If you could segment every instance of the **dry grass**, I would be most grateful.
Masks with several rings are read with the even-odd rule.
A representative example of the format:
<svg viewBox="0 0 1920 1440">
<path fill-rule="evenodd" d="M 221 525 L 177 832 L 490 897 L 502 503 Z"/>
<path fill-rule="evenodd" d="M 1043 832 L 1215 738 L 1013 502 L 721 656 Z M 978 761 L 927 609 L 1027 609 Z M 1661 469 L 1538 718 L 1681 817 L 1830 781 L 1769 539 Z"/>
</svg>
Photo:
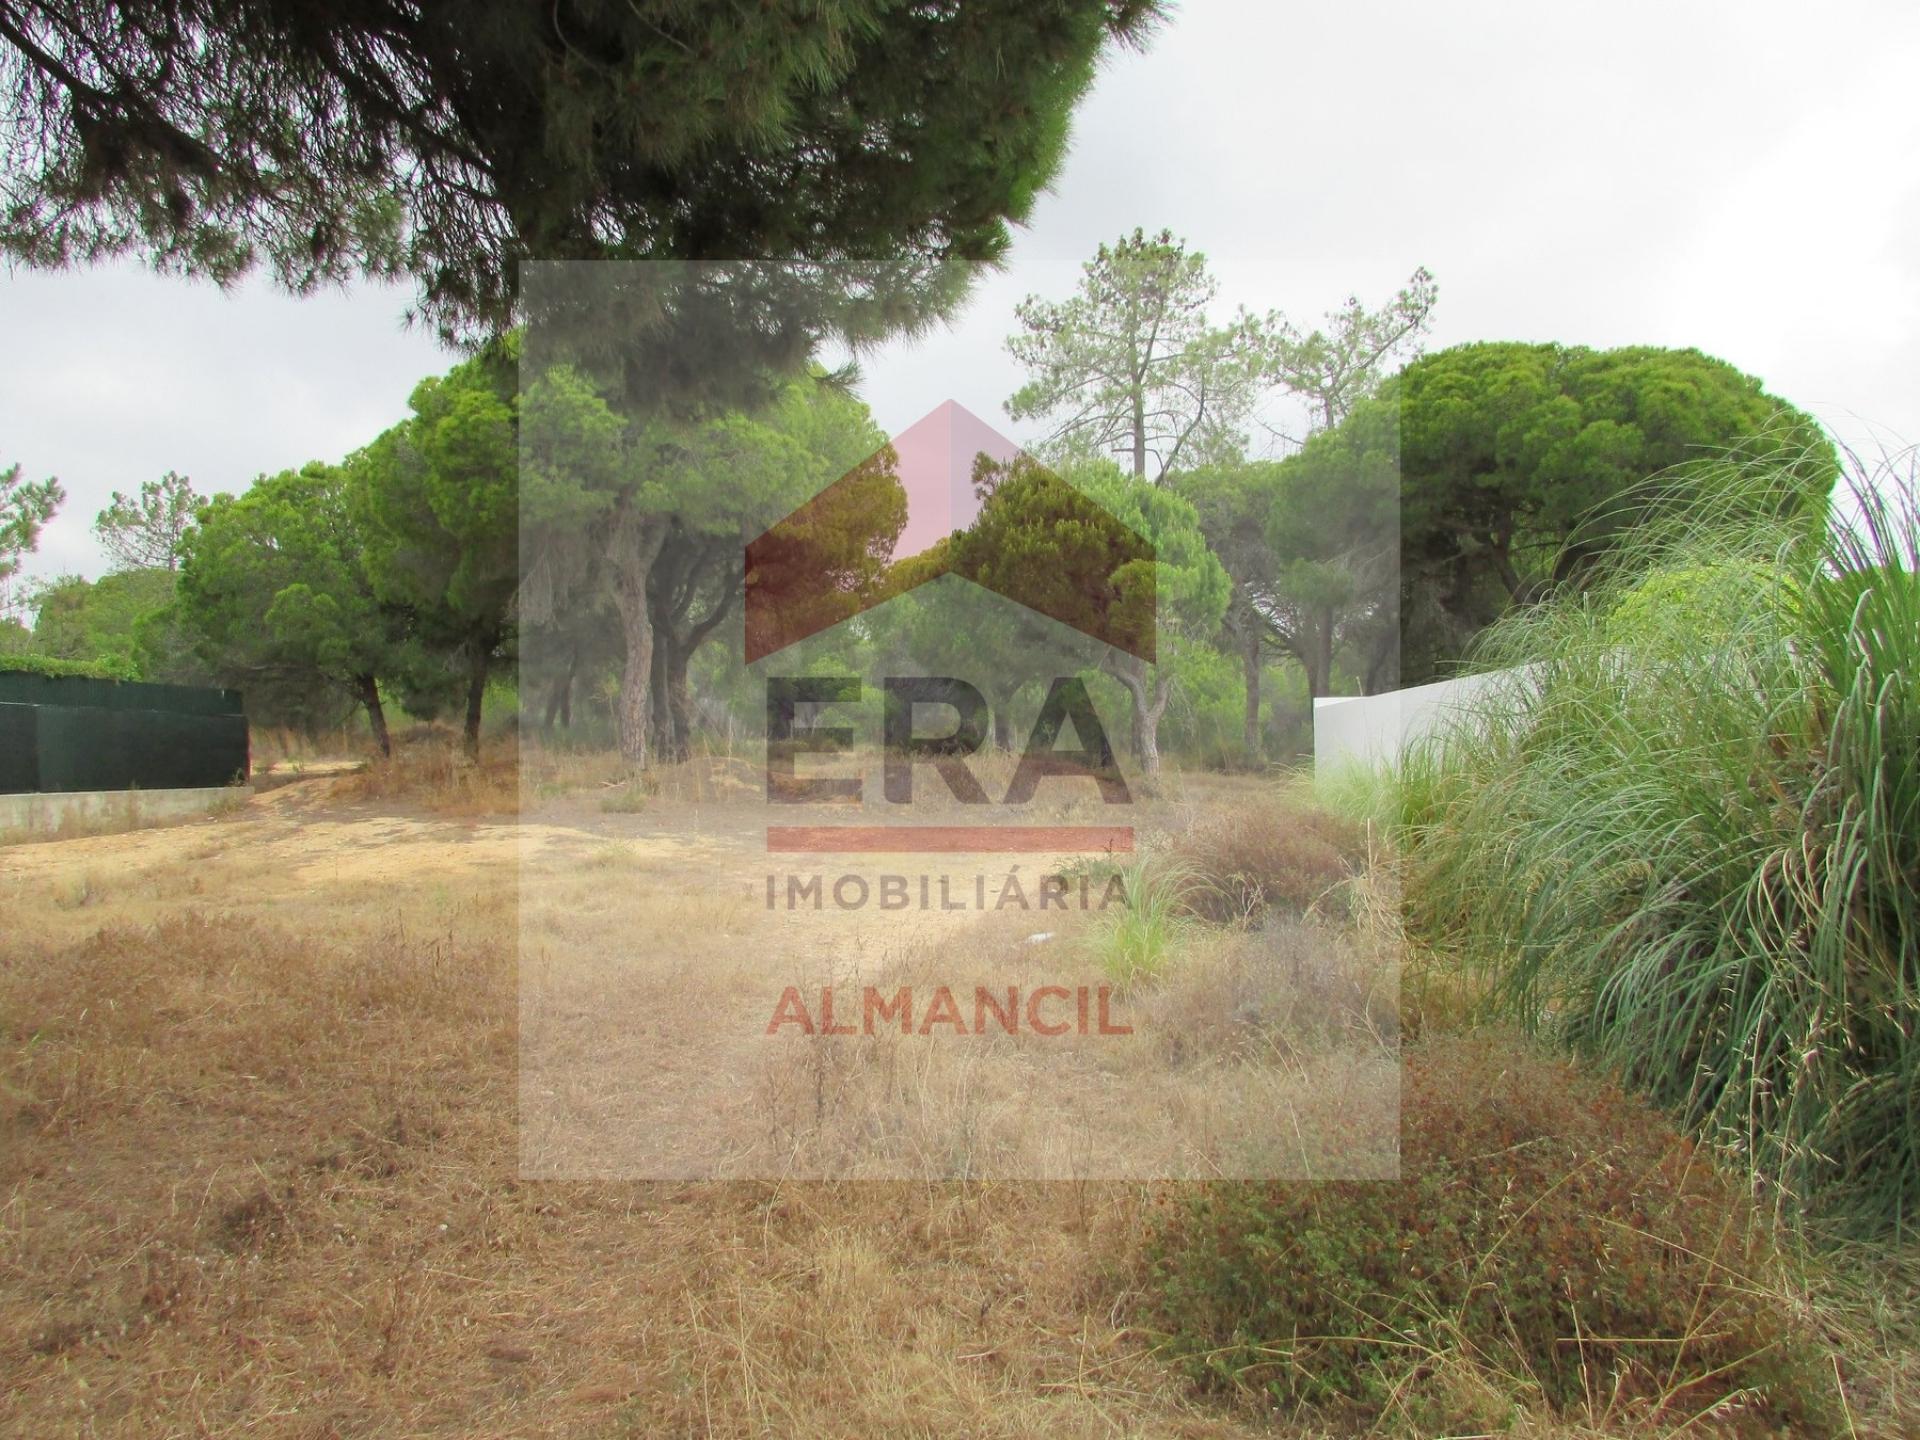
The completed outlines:
<svg viewBox="0 0 1920 1440">
<path fill-rule="evenodd" d="M 344 725 L 311 732 L 284 726 L 256 725 L 250 725 L 250 750 L 255 770 L 334 760 L 344 757 L 362 758 L 373 753 L 373 741 L 363 725 Z"/>
<path fill-rule="evenodd" d="M 1166 838 L 1166 849 L 1174 860 L 1206 878 L 1208 886 L 1195 892 L 1192 907 L 1207 918 L 1223 922 L 1237 921 L 1271 908 L 1293 916 L 1319 912 L 1345 918 L 1355 907 L 1351 884 L 1369 868 L 1366 828 L 1312 804 L 1290 784 L 1248 781 L 1236 800 L 1211 803 L 1187 825 Z"/>
<path fill-rule="evenodd" d="M 263 796 L 229 836 L 131 836 L 7 858 L 0 894 L 10 916 L 0 975 L 0 1431 L 29 1435 L 622 1435 L 725 1434 L 1234 1435 L 1241 1426 L 1206 1414 L 1130 1325 L 1123 1273 L 1149 1198 L 1138 1186 L 536 1183 L 519 1178 L 514 1084 L 513 828 L 427 824 L 334 809 L 324 779 Z M 559 840 L 580 846 L 582 895 L 661 866 L 662 852 L 639 839 Z M 722 920 L 665 875 L 647 902 L 663 924 L 696 933 Z"/>
<path fill-rule="evenodd" d="M 588 796 L 603 813 L 628 815 L 692 804 L 733 804 L 764 799 L 771 785 L 763 756 L 702 751 L 681 762 L 657 765 L 638 775 L 614 750 L 574 750 L 506 736 L 485 740 L 477 757 L 467 756 L 457 735 L 441 727 L 423 726 L 395 736 L 392 756 L 369 758 L 338 784 L 335 794 L 343 800 L 411 804 L 438 815 L 464 819 L 507 814 L 568 797 Z M 980 821 L 998 812 L 1019 763 L 1018 755 L 989 750 L 965 762 L 989 800 L 986 808 L 961 801 L 925 762 L 914 769 L 913 805 L 915 818 Z M 1092 780 L 1051 778 L 1041 782 L 1034 799 L 1016 813 L 1021 824 L 1065 820 L 1125 824 L 1135 812 L 1106 806 Z M 1211 812 L 1223 792 L 1244 792 L 1244 784 L 1213 776 L 1167 777 L 1160 807 L 1186 825 L 1196 813 Z M 876 747 L 862 747 L 835 757 L 802 757 L 798 777 L 861 775 L 867 797 L 883 794 L 884 756 Z M 842 813 L 840 805 L 796 805 L 795 819 L 815 811 L 831 818 Z M 307 760 L 297 757 L 276 763 L 277 772 L 300 773 Z M 1310 823 L 1323 829 L 1338 822 L 1317 813 Z"/>
<path fill-rule="evenodd" d="M 809 998 L 830 982 L 843 998 L 840 1015 L 857 1024 L 865 987 L 889 998 L 906 989 L 919 1020 L 941 986 L 950 989 L 968 1033 L 905 1034 L 892 1022 L 849 1037 L 787 1033 L 762 1065 L 731 1152 L 747 1171 L 852 1177 L 906 1174 L 933 1181 L 984 1176 L 1048 1177 L 1082 1185 L 1123 1178 L 1236 1174 L 1391 1176 L 1398 1143 L 1398 1076 L 1393 1041 L 1391 973 L 1383 958 L 1336 936 L 1297 929 L 1207 938 L 1158 985 L 1107 993 L 1107 1016 L 1130 1034 L 1097 1034 L 1105 976 L 1098 963 L 1059 939 L 1040 947 L 1021 940 L 1033 924 L 1005 920 L 978 924 L 958 938 L 903 949 L 866 968 L 822 968 L 818 984 L 800 987 Z M 980 1005 L 978 994 L 1030 996 L 1040 984 L 1087 994 L 1092 1035 L 1044 1036 L 1021 1021 L 1013 1034 Z M 1063 994 L 1055 1007 L 1064 1025 L 1078 1002 Z"/>
<path fill-rule="evenodd" d="M 393 930 L 371 946 L 316 939 L 191 910 L 148 928 L 109 928 L 71 948 L 13 954 L 0 976 L 0 1013 L 6 1014 L 4 1229 L 0 1229 L 0 1357 L 8 1382 L 0 1423 L 17 1434 L 880 1434 L 1230 1434 L 1234 1427 L 1202 1418 L 1126 1323 L 1116 1261 L 1134 1250 L 1146 1198 L 1138 1189 L 1070 1187 L 526 1184 L 515 1176 L 510 962 L 503 947 Z"/>
<path fill-rule="evenodd" d="M 485 742 L 477 756 L 468 756 L 455 735 L 432 728 L 396 737 L 391 755 L 373 757 L 363 766 L 333 782 L 334 795 L 344 801 L 408 802 L 440 816 L 473 817 L 515 814 L 520 804 L 518 743 L 510 737 Z"/>
<path fill-rule="evenodd" d="M 1408 1050 L 1402 1184 L 1220 1186 L 1183 1197 L 1168 1216 L 1155 1267 L 1167 1324 L 1203 1379 L 1229 1392 L 1424 1433 L 1496 1430 L 1516 1406 L 1531 1406 L 1601 1429 L 1652 1430 L 1714 1417 L 1738 1433 L 1845 1434 L 1844 1381 L 1784 1258 L 1792 1249 L 1755 1210 L 1740 1184 L 1642 1101 L 1520 1040 L 1485 1032 L 1434 1037 Z"/>
<path fill-rule="evenodd" d="M 563 795 L 579 824 L 420 819 L 420 790 L 338 804 L 329 779 L 284 787 L 216 825 L 0 852 L 0 1432 L 30 1436 L 451 1436 L 898 1435 L 1223 1437 L 1273 1433 L 1275 1419 L 1199 1398 L 1148 1331 L 1141 1260 L 1153 1216 L 1178 1187 L 1106 1182 L 1068 1151 L 1060 1182 L 920 1181 L 669 1183 L 524 1179 L 517 1145 L 516 878 L 528 852 L 567 862 L 554 888 L 530 892 L 572 940 L 599 945 L 644 932 L 719 978 L 777 932 L 799 967 L 857 963 L 873 975 L 1018 981 L 1080 974 L 1070 935 L 1029 948 L 1034 922 L 1014 916 L 859 952 L 831 925 L 804 933 L 715 888 L 712 868 L 751 851 L 726 797 L 747 781 L 721 761 L 663 786 L 637 816 L 599 810 L 604 760 L 529 754 L 523 774 Z M 1150 1131 L 1236 1077 L 1297 1077 L 1395 1023 L 1373 942 L 1294 921 L 1205 934 L 1163 984 L 1133 999 L 1139 1043 L 1081 1074 L 1133 1099 Z M 762 1071 L 773 1104 L 740 1136 L 767 1144 L 854 1137 L 854 1117 L 894 1116 L 891 1142 L 929 1178 L 992 1166 L 991 1131 L 943 1124 L 1032 1085 L 1027 1046 L 854 1046 L 825 1069 L 822 1049 L 797 1046 Z M 1864 1433 L 1893 1434 L 1913 1395 L 1894 1304 L 1882 1316 L 1850 1301 L 1843 1336 Z M 1580 1434 L 1520 1403 L 1514 1434 Z M 1433 1385 L 1489 1384 L 1468 1366 L 1439 1367 Z"/>
<path fill-rule="evenodd" d="M 433 815 L 468 819 L 509 815 L 561 798 L 587 796 L 608 814 L 642 814 L 665 805 L 738 801 L 758 796 L 764 783 L 760 766 L 736 757 L 703 754 L 636 775 L 617 752 L 549 748 L 504 735 L 484 742 L 477 757 L 467 755 L 457 735 L 438 728 L 424 727 L 396 738 L 391 756 L 371 758 L 337 783 L 333 792 L 339 800 L 413 805 Z"/>
</svg>

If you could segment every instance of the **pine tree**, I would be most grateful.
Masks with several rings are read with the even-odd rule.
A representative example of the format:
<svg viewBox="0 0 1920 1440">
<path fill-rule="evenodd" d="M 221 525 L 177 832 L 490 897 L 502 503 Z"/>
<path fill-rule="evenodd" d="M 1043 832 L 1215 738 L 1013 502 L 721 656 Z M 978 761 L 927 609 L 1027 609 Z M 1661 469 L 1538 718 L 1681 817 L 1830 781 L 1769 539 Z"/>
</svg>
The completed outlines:
<svg viewBox="0 0 1920 1440">
<path fill-rule="evenodd" d="M 424 317 L 452 339 L 497 334 L 516 316 L 517 266 L 526 259 L 774 259 L 827 267 L 885 261 L 923 279 L 995 259 L 1064 154 L 1068 118 L 1106 44 L 1140 40 L 1158 16 L 1156 0 L 771 0 L 744 7 L 691 0 L 435 0 L 251 0 L 9 0 L 0 6 L 0 100 L 11 122 L 0 165 L 0 254 L 49 267 L 130 251 L 165 268 L 231 278 L 263 258 L 295 290 L 359 273 L 412 275 Z"/>
<path fill-rule="evenodd" d="M 57 480 L 50 477 L 40 482 L 26 482 L 17 463 L 0 470 L 0 586 L 4 586 L 20 572 L 22 558 L 35 550 L 42 529 L 51 519 L 65 499 L 65 493 Z"/>
</svg>

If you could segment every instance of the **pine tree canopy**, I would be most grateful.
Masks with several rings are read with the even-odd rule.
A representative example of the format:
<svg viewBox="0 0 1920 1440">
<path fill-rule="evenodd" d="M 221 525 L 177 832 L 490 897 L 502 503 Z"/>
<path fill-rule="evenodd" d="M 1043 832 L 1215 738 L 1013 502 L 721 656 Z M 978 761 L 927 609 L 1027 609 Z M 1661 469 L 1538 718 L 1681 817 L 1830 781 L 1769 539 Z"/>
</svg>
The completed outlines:
<svg viewBox="0 0 1920 1440">
<path fill-rule="evenodd" d="M 1106 45 L 1140 40 L 1158 16 L 1154 0 L 281 0 L 0 0 L 0 254 L 43 267 L 132 252 L 166 269 L 229 279 L 261 261 L 294 290 L 363 273 L 414 277 L 422 316 L 451 339 L 472 339 L 513 323 L 521 259 L 768 259 L 828 266 L 909 255 L 927 267 L 970 267 L 995 259 L 1064 154 L 1068 119 Z"/>
</svg>

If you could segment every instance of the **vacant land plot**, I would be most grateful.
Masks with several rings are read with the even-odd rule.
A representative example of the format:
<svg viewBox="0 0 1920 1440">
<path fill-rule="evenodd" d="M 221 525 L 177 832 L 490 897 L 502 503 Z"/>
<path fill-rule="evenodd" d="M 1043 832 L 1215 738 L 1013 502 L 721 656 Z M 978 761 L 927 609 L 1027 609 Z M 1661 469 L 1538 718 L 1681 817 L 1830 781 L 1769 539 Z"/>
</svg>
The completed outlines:
<svg viewBox="0 0 1920 1440">
<path fill-rule="evenodd" d="M 764 817 L 718 769 L 660 793 L 629 793 L 592 775 L 530 782 L 524 814 L 491 816 L 471 785 L 450 816 L 385 789 L 379 777 L 317 777 L 263 792 L 236 814 L 168 829 L 0 849 L 0 1432 L 23 1435 L 1232 1435 L 1317 1429 L 1293 1408 L 1194 1386 L 1195 1360 L 1161 1348 L 1152 1238 L 1184 1192 L 1106 1178 L 1115 1156 L 1085 1145 L 1087 1129 L 1034 1110 L 1033 1077 L 1093 1087 L 1101 1076 L 1140 1100 L 1139 1163 L 1216 1154 L 1231 1115 L 1252 1130 L 1280 1114 L 1312 1117 L 1285 1087 L 1319 1064 L 1308 1092 L 1365 1109 L 1364 1049 L 1337 1052 L 1314 1037 L 1369 1036 L 1390 1053 L 1397 1026 L 1390 968 L 1312 903 L 1338 867 L 1322 843 L 1299 837 L 1253 846 L 1231 826 L 1197 825 L 1202 802 L 1247 803 L 1223 791 L 1177 797 L 1157 808 L 1149 840 L 1200 858 L 1230 881 L 1190 906 L 1218 923 L 1184 932 L 1178 975 L 1122 991 L 1113 1017 L 1135 1027 L 1122 1061 L 1037 1068 L 1032 1034 L 995 1035 L 991 1045 L 882 1034 L 827 1048 L 794 1030 L 764 1037 L 783 990 L 870 979 L 890 993 L 964 974 L 996 987 L 1111 982 L 1090 940 L 1097 916 L 967 908 L 814 913 L 765 903 Z M 528 1023 L 586 1017 L 567 1036 L 625 1047 L 625 1070 L 521 1065 L 521 941 L 560 935 L 574 960 L 534 965 Z M 579 1117 L 619 1116 L 640 1149 L 609 1156 L 580 1149 Z M 664 1022 L 663 997 L 712 996 L 704 1028 Z M 1289 905 L 1248 924 L 1255 870 Z M 1443 1366 L 1445 1385 L 1499 1411 L 1508 1401 Z M 832 872 L 875 882 L 894 861 L 835 858 Z M 625 1166 L 737 1179 L 618 1179 Z M 1245 1086 L 1267 1085 L 1272 1105 L 1248 1124 Z M 1571 1434 L 1623 1403 L 1601 1390 Z M 1509 1417 L 1534 1426 L 1524 1377 Z M 1061 857 L 1034 857 L 1030 873 L 1059 873 Z"/>
<path fill-rule="evenodd" d="M 11 848 L 0 853 L 0 909 L 7 917 L 0 991 L 7 1041 L 0 1161 L 0 1427 L 12 1433 L 167 1434 L 1233 1434 L 1237 1426 L 1198 1407 L 1129 1321 L 1129 1294 L 1152 1189 L 1087 1181 L 1020 1185 L 947 1182 L 947 1150 L 914 1181 L 673 1183 L 522 1181 L 515 1133 L 516 867 L 563 859 L 574 923 L 592 928 L 597 894 L 640 898 L 655 942 L 731 978 L 773 918 L 749 888 L 757 831 L 713 798 L 663 799 L 638 816 L 609 809 L 598 786 L 544 818 L 442 819 L 401 802 L 356 800 L 320 778 L 269 790 L 233 816 L 177 828 Z M 710 1070 L 692 1034 L 650 1051 L 658 1089 L 697 1084 Z M 931 911 L 889 928 L 890 946 L 993 927 L 993 917 Z M 849 952 L 845 931 L 820 928 L 818 960 Z M 731 899 L 713 874 L 728 864 L 742 871 Z"/>
</svg>

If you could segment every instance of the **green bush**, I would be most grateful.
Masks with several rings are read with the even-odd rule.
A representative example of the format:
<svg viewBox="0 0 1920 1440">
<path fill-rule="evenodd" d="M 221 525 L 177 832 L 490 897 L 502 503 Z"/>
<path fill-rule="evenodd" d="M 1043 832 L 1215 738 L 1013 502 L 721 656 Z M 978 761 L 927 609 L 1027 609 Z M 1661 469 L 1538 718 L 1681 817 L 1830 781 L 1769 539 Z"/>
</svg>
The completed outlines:
<svg viewBox="0 0 1920 1440">
<path fill-rule="evenodd" d="M 1823 1434 L 1836 1424 L 1831 1368 L 1770 1277 L 1777 1257 L 1739 1188 L 1641 1101 L 1522 1044 L 1483 1035 L 1424 1043 L 1406 1052 L 1402 1105 L 1402 1177 L 1399 1182 L 1227 1183 L 1191 1187 L 1164 1205 L 1150 1248 L 1152 1321 L 1205 1387 L 1431 1434 L 1505 1427 L 1513 1417 L 1495 1412 L 1524 1400 L 1601 1421 L 1695 1417 L 1715 1406 L 1736 1407 L 1761 1428 Z M 1481 1385 L 1460 1386 L 1462 1371 L 1482 1377 Z"/>
<path fill-rule="evenodd" d="M 46 676 L 75 676 L 88 678 L 131 681 L 138 678 L 134 662 L 123 657 L 88 661 L 64 660 L 34 653 L 0 653 L 0 671 L 14 671 Z"/>
<path fill-rule="evenodd" d="M 1794 1197 L 1859 1224 L 1911 1226 L 1920 1197 L 1920 703 L 1920 546 L 1912 474 L 1857 474 L 1829 532 L 1809 536 L 1793 522 L 1723 524 L 1709 505 L 1636 545 L 1624 566 L 1579 597 L 1517 614 L 1492 633 L 1489 661 L 1528 667 L 1524 678 L 1402 766 L 1399 817 L 1410 923 L 1435 947 L 1488 966 L 1495 1006 L 1509 1018 L 1545 1029 L 1620 1071 Z"/>
<path fill-rule="evenodd" d="M 1174 660 L 1176 680 L 1174 692 L 1158 736 L 1162 752 L 1191 768 L 1238 769 L 1246 765 L 1243 741 L 1244 684 L 1240 662 L 1207 645 L 1195 644 L 1183 649 Z"/>
</svg>

